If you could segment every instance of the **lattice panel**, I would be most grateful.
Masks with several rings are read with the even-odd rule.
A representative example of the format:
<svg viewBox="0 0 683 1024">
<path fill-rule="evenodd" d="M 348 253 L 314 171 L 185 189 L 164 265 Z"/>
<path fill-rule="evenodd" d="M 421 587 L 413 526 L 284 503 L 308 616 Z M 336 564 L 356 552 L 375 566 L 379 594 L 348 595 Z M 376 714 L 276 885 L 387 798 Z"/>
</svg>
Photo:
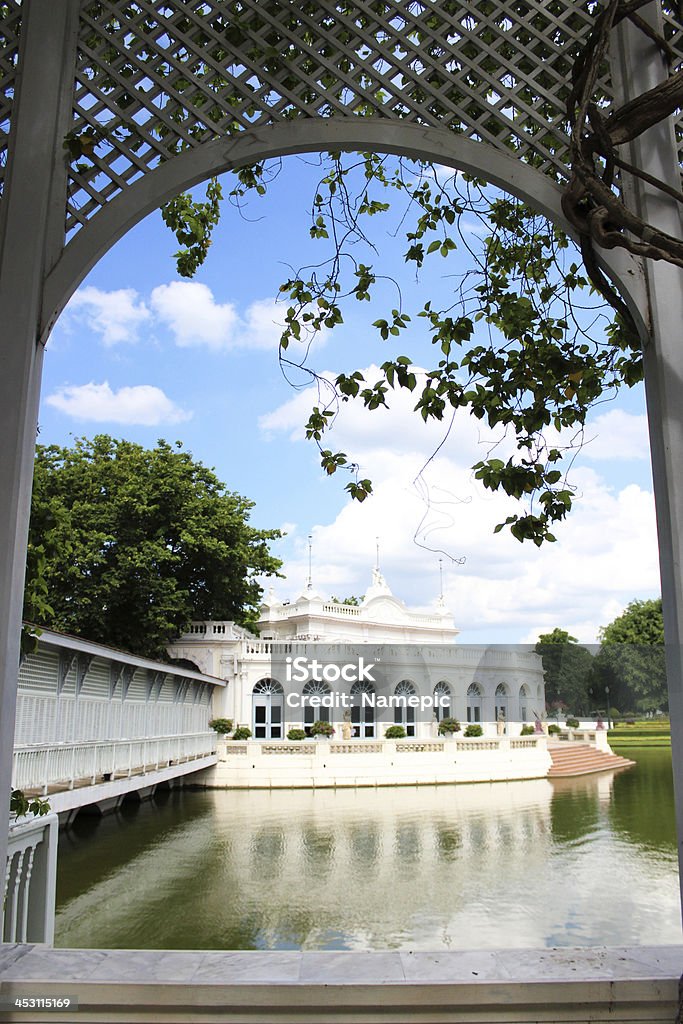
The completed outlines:
<svg viewBox="0 0 683 1024">
<path fill-rule="evenodd" d="M 19 36 L 21 21 L 21 5 L 19 0 L 0 0 L 0 197 L 4 189 L 4 176 L 6 163 L 13 101 L 18 60 Z"/>
<path fill-rule="evenodd" d="M 87 0 L 83 3 L 74 110 L 74 155 L 66 229 L 72 231 L 88 221 L 99 208 L 138 177 L 181 150 L 219 136 L 292 118 L 372 115 L 443 127 L 510 152 L 558 179 L 565 177 L 566 144 L 564 102 L 574 52 L 591 27 L 595 1 L 585 0 L 570 7 L 561 0 L 359 0 L 354 2 L 287 0 L 133 0 Z"/>
<path fill-rule="evenodd" d="M 664 20 L 665 37 L 676 53 L 678 58 L 671 69 L 673 71 L 679 70 L 683 64 L 683 33 L 681 29 L 680 10 L 678 4 L 669 0 L 663 0 L 662 4 Z M 679 111 L 674 120 L 674 124 L 678 148 L 679 162 L 683 170 L 683 111 Z"/>
</svg>

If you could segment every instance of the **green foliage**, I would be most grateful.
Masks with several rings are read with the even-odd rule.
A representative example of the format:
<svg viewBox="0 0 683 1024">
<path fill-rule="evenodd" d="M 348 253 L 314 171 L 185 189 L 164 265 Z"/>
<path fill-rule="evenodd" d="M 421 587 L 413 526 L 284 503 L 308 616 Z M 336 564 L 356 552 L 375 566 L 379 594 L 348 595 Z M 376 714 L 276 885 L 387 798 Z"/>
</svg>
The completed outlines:
<svg viewBox="0 0 683 1024">
<path fill-rule="evenodd" d="M 544 674 L 546 702 L 550 707 L 561 702 L 582 715 L 591 711 L 589 690 L 596 685 L 594 659 L 587 649 L 578 645 L 576 638 L 556 627 L 551 633 L 540 635 L 534 651 L 542 658 Z"/>
<path fill-rule="evenodd" d="M 245 726 L 238 726 L 234 731 L 232 735 L 232 740 L 247 740 L 251 738 L 252 733 L 250 728 Z"/>
<path fill-rule="evenodd" d="M 521 726 L 520 736 L 529 736 L 535 734 L 535 729 L 533 725 L 529 724 L 525 724 Z"/>
<path fill-rule="evenodd" d="M 233 730 L 233 722 L 231 719 L 222 718 L 212 719 L 208 725 L 220 735 L 227 735 Z"/>
<path fill-rule="evenodd" d="M 385 732 L 385 738 L 390 739 L 402 739 L 406 737 L 406 731 L 402 725 L 395 724 L 388 727 Z"/>
<path fill-rule="evenodd" d="M 213 228 L 218 224 L 220 217 L 220 203 L 222 199 L 222 189 L 216 177 L 208 182 L 206 193 L 206 202 L 196 202 L 189 193 L 181 193 L 162 207 L 161 212 L 164 223 L 174 232 L 177 241 L 184 247 L 174 254 L 178 274 L 183 277 L 192 277 L 204 262 L 209 250 Z"/>
<path fill-rule="evenodd" d="M 483 728 L 480 724 L 472 723 L 467 725 L 466 730 L 465 728 L 464 736 L 469 738 L 474 737 L 479 737 L 483 736 Z"/>
<path fill-rule="evenodd" d="M 360 223 L 364 215 L 383 213 L 389 205 L 373 198 L 371 190 L 390 191 L 405 203 L 406 264 L 418 271 L 435 257 L 446 258 L 457 248 L 457 236 L 473 235 L 459 222 L 478 217 L 484 237 L 477 251 L 467 242 L 476 266 L 456 280 L 456 305 L 438 310 L 430 300 L 411 313 L 397 305 L 371 323 L 384 342 L 397 341 L 420 319 L 434 347 L 434 360 L 419 377 L 408 354 L 393 356 L 382 362 L 377 380 L 367 381 L 359 369 L 337 375 L 329 403 L 315 407 L 306 426 L 307 437 L 318 443 L 325 472 L 350 471 L 357 479 L 346 490 L 361 502 L 371 493 L 371 480 L 357 481 L 358 467 L 347 454 L 322 447 L 322 438 L 334 421 L 334 408 L 339 402 L 358 401 L 370 410 L 389 405 L 391 392 L 402 387 L 416 394 L 415 410 L 423 420 L 447 421 L 460 408 L 516 440 L 517 454 L 504 460 L 491 455 L 473 466 L 475 476 L 487 488 L 520 499 L 525 510 L 506 518 L 496 529 L 507 527 L 518 540 L 553 541 L 552 525 L 564 519 L 572 506 L 574 492 L 566 477 L 566 449 L 547 445 L 544 434 L 548 428 L 573 432 L 569 449 L 578 447 L 588 411 L 601 398 L 642 379 L 640 344 L 618 320 L 584 331 L 577 309 L 587 302 L 580 294 L 590 286 L 580 267 L 581 257 L 565 235 L 520 201 L 492 194 L 492 189 L 462 175 L 444 184 L 428 165 L 406 166 L 366 153 L 349 165 L 333 153 L 313 204 L 312 237 L 330 241 L 332 255 L 284 282 L 280 292 L 289 302 L 281 344 L 283 354 L 293 341 L 311 340 L 314 335 L 344 323 L 344 310 L 349 302 L 372 300 L 382 269 L 359 261 L 356 247 L 362 244 L 374 251 Z M 359 194 L 352 194 L 352 172 L 364 172 Z"/>
<path fill-rule="evenodd" d="M 651 600 L 635 600 L 628 605 L 625 611 L 611 623 L 600 630 L 601 649 L 596 660 L 603 680 L 609 685 L 611 697 L 620 703 L 622 707 L 636 707 L 641 712 L 656 710 L 664 710 L 668 708 L 662 604 L 661 599 Z"/>
<path fill-rule="evenodd" d="M 548 725 L 548 735 L 557 735 L 561 734 L 561 727 L 556 723 L 552 723 Z"/>
<path fill-rule="evenodd" d="M 276 574 L 281 563 L 269 553 L 268 544 L 280 531 L 255 529 L 248 522 L 253 503 L 225 488 L 212 471 L 193 459 L 177 442 L 175 447 L 162 440 L 150 451 L 134 443 L 100 435 L 91 440 L 77 439 L 71 448 L 37 446 L 30 532 L 30 551 L 40 553 L 42 580 L 37 587 L 31 554 L 26 592 L 26 618 L 36 609 L 36 589 L 40 598 L 41 625 L 150 657 L 163 657 L 167 646 L 194 618 L 247 620 L 259 607 L 262 591 L 255 578 L 262 574 Z"/>
<path fill-rule="evenodd" d="M 330 602 L 346 606 L 359 607 L 362 602 L 362 598 L 352 595 L 339 600 L 335 595 L 330 598 Z"/>
<path fill-rule="evenodd" d="M 9 811 L 19 817 L 25 816 L 30 813 L 36 816 L 45 816 L 50 810 L 49 800 L 39 797 L 27 797 L 21 789 L 13 789 L 11 794 Z"/>
<path fill-rule="evenodd" d="M 573 717 L 567 717 L 565 723 L 567 728 L 571 729 L 575 729 L 579 728 L 580 723 L 578 718 Z"/>
<path fill-rule="evenodd" d="M 287 733 L 287 739 L 291 741 L 301 741 L 306 739 L 306 733 L 303 729 L 295 728 L 291 728 Z"/>
<path fill-rule="evenodd" d="M 311 726 L 310 732 L 312 736 L 319 736 L 330 737 L 334 735 L 335 731 L 331 723 L 326 721 L 318 720 Z"/>
<path fill-rule="evenodd" d="M 456 719 L 452 717 L 446 717 L 439 722 L 438 733 L 441 735 L 453 734 L 459 732 L 461 728 L 460 722 Z"/>
</svg>

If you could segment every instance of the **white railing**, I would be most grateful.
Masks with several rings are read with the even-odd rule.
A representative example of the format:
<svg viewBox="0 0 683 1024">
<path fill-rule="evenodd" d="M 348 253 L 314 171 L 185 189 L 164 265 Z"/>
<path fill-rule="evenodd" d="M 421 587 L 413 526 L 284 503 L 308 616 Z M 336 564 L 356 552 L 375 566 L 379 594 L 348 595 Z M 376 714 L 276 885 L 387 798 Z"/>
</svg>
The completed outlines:
<svg viewBox="0 0 683 1024">
<path fill-rule="evenodd" d="M 353 754 L 421 754 L 446 753 L 450 756 L 463 753 L 481 751 L 501 751 L 539 749 L 544 751 L 547 747 L 547 737 L 541 734 L 520 739 L 508 737 L 482 738 L 447 738 L 428 740 L 409 738 L 398 740 L 389 740 L 385 738 L 365 739 L 302 741 L 279 740 L 274 742 L 254 740 L 235 743 L 228 739 L 221 741 L 220 758 L 232 755 L 246 755 L 257 757 L 264 755 L 304 755 L 318 757 Z"/>
<path fill-rule="evenodd" d="M 2 941 L 14 943 L 36 942 L 52 944 L 54 936 L 56 872 L 58 833 L 58 816 L 53 813 L 46 816 L 30 819 L 23 818 L 10 823 L 4 888 Z"/>
<path fill-rule="evenodd" d="M 51 785 L 67 785 L 71 789 L 77 781 L 88 781 L 93 784 L 102 779 L 112 779 L 116 776 L 129 776 L 136 772 L 166 767 L 173 763 L 183 762 L 215 753 L 217 748 L 217 737 L 214 731 L 174 736 L 165 736 L 146 739 L 83 742 L 70 744 L 48 744 L 14 749 L 13 787 L 28 790 L 41 790 L 45 795 Z"/>
</svg>

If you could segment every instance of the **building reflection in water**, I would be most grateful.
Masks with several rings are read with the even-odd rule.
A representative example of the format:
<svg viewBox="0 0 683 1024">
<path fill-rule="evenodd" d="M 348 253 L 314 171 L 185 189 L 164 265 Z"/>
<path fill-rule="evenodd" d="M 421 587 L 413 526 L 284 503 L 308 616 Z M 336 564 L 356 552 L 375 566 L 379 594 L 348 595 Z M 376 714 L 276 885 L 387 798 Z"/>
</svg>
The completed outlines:
<svg viewBox="0 0 683 1024">
<path fill-rule="evenodd" d="M 162 948 L 456 949 L 506 946 L 658 944 L 681 941 L 674 833 L 669 844 L 659 830 L 655 844 L 644 842 L 632 826 L 633 808 L 649 783 L 629 783 L 627 773 L 615 779 L 611 774 L 553 783 L 546 780 L 484 785 L 316 791 L 188 792 L 175 795 L 162 807 L 143 805 L 134 819 L 105 818 L 93 834 L 67 836 L 61 847 L 57 943 L 63 946 Z"/>
</svg>

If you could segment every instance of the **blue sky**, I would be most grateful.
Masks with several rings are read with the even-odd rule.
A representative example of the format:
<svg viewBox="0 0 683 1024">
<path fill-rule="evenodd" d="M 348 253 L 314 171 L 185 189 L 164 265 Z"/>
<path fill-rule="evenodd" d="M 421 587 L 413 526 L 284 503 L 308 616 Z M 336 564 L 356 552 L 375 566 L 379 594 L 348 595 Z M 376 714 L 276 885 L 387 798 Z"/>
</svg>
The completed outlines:
<svg viewBox="0 0 683 1024">
<path fill-rule="evenodd" d="M 322 248 L 310 240 L 308 211 L 320 172 L 314 158 L 288 158 L 264 198 L 253 198 L 242 212 L 227 203 L 208 258 L 192 283 L 177 277 L 172 255 L 179 246 L 155 212 L 117 244 L 84 281 L 57 325 L 47 349 L 40 420 L 40 441 L 67 445 L 73 437 L 105 432 L 152 446 L 159 437 L 182 440 L 195 457 L 213 468 L 226 485 L 256 502 L 251 521 L 262 527 L 284 527 L 288 536 L 275 545 L 288 579 L 275 583 L 278 596 L 296 598 L 307 575 L 307 535 L 313 534 L 315 584 L 323 594 L 362 594 L 369 583 L 379 536 L 382 568 L 393 591 L 408 604 L 427 609 L 439 594 L 439 555 L 415 544 L 415 531 L 425 546 L 443 551 L 444 592 L 464 642 L 532 642 L 540 631 L 560 625 L 587 642 L 632 599 L 659 593 L 653 502 L 642 387 L 596 409 L 587 434 L 591 439 L 576 459 L 571 475 L 580 497 L 570 518 L 555 530 L 559 542 L 537 550 L 492 528 L 515 508 L 508 499 L 483 493 L 468 468 L 488 451 L 492 437 L 481 425 L 463 417 L 417 488 L 412 481 L 443 436 L 439 426 L 425 426 L 411 411 L 414 399 L 399 393 L 389 413 L 344 406 L 328 445 L 352 454 L 375 485 L 375 495 L 362 505 L 350 503 L 343 489 L 348 477 L 323 475 L 315 446 L 303 439 L 303 425 L 315 398 L 308 390 L 294 390 L 281 374 L 276 345 L 284 307 L 275 305 L 279 285 L 295 267 L 322 259 Z M 432 358 L 421 321 L 413 321 L 405 339 L 382 343 L 369 324 L 386 309 L 355 302 L 346 306 L 345 324 L 314 343 L 311 362 L 318 371 L 331 373 L 374 365 L 405 351 L 423 365 Z M 370 224 L 379 252 L 374 261 L 398 279 L 405 306 L 452 294 L 456 274 L 469 265 L 467 254 L 429 262 L 419 280 L 402 265 L 405 242 L 394 236 L 396 217 Z M 386 305 L 398 305 L 395 285 L 387 283 L 381 291 Z"/>
</svg>

